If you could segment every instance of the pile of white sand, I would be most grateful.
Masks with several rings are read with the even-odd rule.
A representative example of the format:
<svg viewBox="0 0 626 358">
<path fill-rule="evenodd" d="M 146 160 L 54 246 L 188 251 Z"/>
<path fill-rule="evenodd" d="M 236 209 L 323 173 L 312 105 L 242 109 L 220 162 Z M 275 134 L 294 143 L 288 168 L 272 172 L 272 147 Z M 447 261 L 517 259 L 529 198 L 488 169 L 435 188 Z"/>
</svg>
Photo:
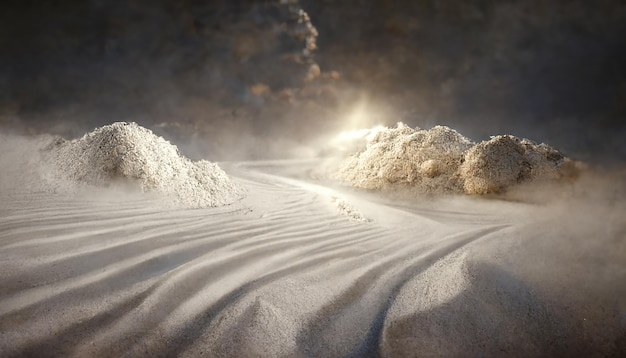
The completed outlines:
<svg viewBox="0 0 626 358">
<path fill-rule="evenodd" d="M 193 208 L 226 205 L 234 202 L 244 197 L 244 191 L 237 185 L 221 170 L 217 164 L 202 160 L 194 162 L 183 156 L 176 147 L 163 138 L 156 135 L 151 131 L 134 123 L 119 122 L 98 128 L 78 139 L 69 141 L 60 138 L 54 141 L 42 151 L 50 170 L 49 181 L 70 183 L 70 187 L 74 184 L 84 184 L 96 186 L 109 186 L 113 184 L 129 185 L 145 192 L 156 192 L 169 196 L 182 205 Z"/>
<path fill-rule="evenodd" d="M 576 164 L 551 147 L 508 135 L 496 136 L 487 141 L 476 144 L 452 129 L 444 126 L 437 126 L 429 130 L 413 129 L 399 122 L 395 128 L 380 128 L 370 134 L 367 138 L 365 146 L 342 162 L 335 178 L 359 188 L 372 189 L 382 189 L 396 187 L 411 187 L 425 193 L 457 193 L 476 194 L 499 193 L 510 187 L 523 182 L 556 180 L 572 177 L 577 173 Z"/>
<path fill-rule="evenodd" d="M 522 139 L 509 135 L 500 135 L 492 138 L 488 141 L 484 141 L 474 146 L 464 154 L 464 163 L 459 167 L 459 173 L 463 180 L 465 194 L 481 194 L 502 192 L 508 188 L 522 182 L 558 180 L 575 177 L 577 169 L 575 162 L 565 157 L 561 153 L 545 144 L 535 144 L 526 139 Z"/>
</svg>

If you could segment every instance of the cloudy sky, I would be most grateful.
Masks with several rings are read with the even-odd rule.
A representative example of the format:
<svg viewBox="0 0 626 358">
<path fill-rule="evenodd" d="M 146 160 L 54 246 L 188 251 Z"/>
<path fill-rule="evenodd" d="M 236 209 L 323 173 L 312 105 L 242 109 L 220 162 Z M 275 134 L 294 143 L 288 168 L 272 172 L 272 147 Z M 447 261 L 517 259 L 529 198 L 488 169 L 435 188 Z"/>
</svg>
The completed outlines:
<svg viewBox="0 0 626 358">
<path fill-rule="evenodd" d="M 33 132 L 53 132 L 73 137 L 91 128 L 116 121 L 135 121 L 147 126 L 175 122 L 181 139 L 191 132 L 216 141 L 261 143 L 279 137 L 303 142 L 314 133 L 339 129 L 352 109 L 359 106 L 370 118 L 364 124 L 405 122 L 413 126 L 449 125 L 477 141 L 493 134 L 508 133 L 546 142 L 574 156 L 620 162 L 626 158 L 626 4 L 622 1 L 506 1 L 278 0 L 274 1 L 212 0 L 137 0 L 115 1 L 93 0 L 61 0 L 52 2 L 7 0 L 0 15 L 0 119 L 4 126 L 19 126 Z M 318 33 L 315 37 L 297 13 L 304 8 Z M 308 35 L 318 48 L 309 56 L 302 53 Z"/>
</svg>

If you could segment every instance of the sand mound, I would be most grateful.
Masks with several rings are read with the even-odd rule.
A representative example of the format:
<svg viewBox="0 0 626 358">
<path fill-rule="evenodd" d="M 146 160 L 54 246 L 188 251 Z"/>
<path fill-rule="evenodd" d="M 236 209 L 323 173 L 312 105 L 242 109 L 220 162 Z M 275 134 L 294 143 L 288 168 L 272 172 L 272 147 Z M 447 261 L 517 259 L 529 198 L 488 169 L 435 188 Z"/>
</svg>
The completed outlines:
<svg viewBox="0 0 626 358">
<path fill-rule="evenodd" d="M 544 144 L 536 144 L 526 139 L 522 139 L 509 135 L 497 136 L 487 141 L 475 144 L 454 130 L 444 126 L 437 126 L 429 130 L 413 129 L 399 122 L 396 127 L 380 129 L 373 135 L 367 138 L 366 146 L 343 162 L 335 177 L 356 187 L 368 189 L 382 189 L 392 187 L 410 187 L 426 193 L 457 193 L 476 194 L 499 193 L 510 187 L 523 182 L 555 180 L 575 176 L 576 164 L 554 149 Z"/>
<path fill-rule="evenodd" d="M 145 192 L 154 192 L 166 194 L 181 204 L 190 207 L 204 207 L 226 205 L 243 198 L 243 190 L 231 181 L 218 165 L 204 160 L 193 162 L 180 154 L 176 146 L 135 123 L 118 122 L 113 124 L 98 128 L 78 139 L 69 141 L 59 138 L 44 149 L 44 156 L 53 168 L 50 180 L 63 181 L 72 184 L 78 183 L 99 186 L 109 186 L 115 183 L 128 184 Z"/>
<path fill-rule="evenodd" d="M 459 167 L 459 172 L 464 179 L 464 191 L 468 194 L 481 194 L 502 192 L 509 187 L 525 181 L 537 181 L 556 180 L 573 175 L 575 170 L 573 162 L 554 149 L 544 144 L 537 145 L 527 140 L 508 135 L 494 137 L 488 141 L 481 142 L 466 152 L 464 163 Z"/>
<path fill-rule="evenodd" d="M 413 129 L 399 122 L 396 128 L 381 129 L 368 138 L 365 148 L 360 152 L 348 158 L 341 167 L 337 176 L 340 180 L 348 182 L 357 187 L 369 189 L 378 189 L 387 187 L 391 185 L 408 185 L 418 187 L 425 191 L 457 191 L 463 185 L 456 178 L 455 174 L 463 158 L 463 154 L 473 143 L 452 129 L 442 126 L 438 126 L 428 130 Z"/>
</svg>

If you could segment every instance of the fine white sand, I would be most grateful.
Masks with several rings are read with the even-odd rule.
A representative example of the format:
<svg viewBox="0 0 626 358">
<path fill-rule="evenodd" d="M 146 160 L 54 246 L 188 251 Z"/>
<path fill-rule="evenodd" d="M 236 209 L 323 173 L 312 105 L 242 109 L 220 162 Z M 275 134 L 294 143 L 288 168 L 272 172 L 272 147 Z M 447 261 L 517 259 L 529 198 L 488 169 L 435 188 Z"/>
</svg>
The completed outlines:
<svg viewBox="0 0 626 358">
<path fill-rule="evenodd" d="M 247 189 L 247 197 L 226 206 L 196 209 L 170 207 L 160 198 L 122 188 L 90 188 L 70 194 L 37 189 L 37 185 L 25 185 L 34 171 L 26 163 L 33 158 L 15 149 L 28 141 L 15 138 L 0 158 L 0 240 L 0 356 L 152 357 L 411 356 L 618 356 L 626 353 L 626 194 L 623 176 L 586 174 L 572 184 L 520 189 L 508 197 L 525 201 L 452 196 L 434 197 L 403 193 L 372 193 L 311 180 L 307 173 L 321 164 L 315 161 L 287 161 L 221 164 L 236 184 Z"/>
<path fill-rule="evenodd" d="M 352 154 L 343 160 L 336 171 L 332 176 L 355 187 L 369 189 L 383 190 L 401 187 L 424 193 L 463 193 L 473 195 L 477 195 L 505 192 L 521 183 L 554 181 L 574 179 L 578 174 L 580 163 L 574 162 L 546 144 L 536 144 L 529 140 L 509 135 L 494 136 L 489 140 L 476 144 L 456 131 L 446 126 L 436 126 L 428 130 L 409 127 L 400 122 L 394 128 L 380 127 L 352 132 L 363 136 L 349 137 L 348 143 L 337 143 L 344 147 L 351 148 Z"/>
<path fill-rule="evenodd" d="M 56 138 L 39 150 L 46 172 L 46 184 L 55 191 L 74 192 L 77 187 L 88 186 L 104 187 L 117 186 L 124 186 L 142 191 L 163 194 L 181 206 L 194 208 L 227 205 L 244 197 L 244 191 L 230 180 L 217 164 L 203 160 L 194 162 L 183 156 L 176 146 L 135 123 L 117 122 L 96 129 L 75 140 L 68 141 L 61 138 Z"/>
</svg>

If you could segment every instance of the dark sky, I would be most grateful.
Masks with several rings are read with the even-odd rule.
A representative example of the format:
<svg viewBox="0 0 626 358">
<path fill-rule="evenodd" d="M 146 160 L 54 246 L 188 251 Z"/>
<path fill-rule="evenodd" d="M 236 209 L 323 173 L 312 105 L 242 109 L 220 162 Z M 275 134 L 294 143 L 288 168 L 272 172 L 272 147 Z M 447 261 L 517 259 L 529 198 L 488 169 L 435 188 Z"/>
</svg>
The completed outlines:
<svg viewBox="0 0 626 358">
<path fill-rule="evenodd" d="M 181 141 L 194 137 L 209 142 L 200 149 L 217 152 L 225 145 L 246 147 L 241 156 L 259 156 L 259 148 L 280 137 L 302 142 L 315 133 L 341 127 L 342 114 L 365 98 L 387 125 L 401 120 L 413 126 L 449 125 L 478 141 L 494 134 L 508 133 L 543 141 L 581 159 L 598 158 L 608 162 L 624 162 L 626 150 L 626 1 L 444 1 L 340 0 L 260 1 L 98 0 L 4 1 L 0 13 L 0 120 L 4 126 L 20 127 L 31 132 L 52 132 L 73 137 L 96 126 L 122 120 L 133 121 L 151 127 L 167 121 L 171 137 Z M 296 9 L 306 10 L 319 33 L 314 57 L 301 56 L 307 27 L 297 23 Z M 312 63 L 318 63 L 322 74 L 305 80 Z"/>
</svg>

